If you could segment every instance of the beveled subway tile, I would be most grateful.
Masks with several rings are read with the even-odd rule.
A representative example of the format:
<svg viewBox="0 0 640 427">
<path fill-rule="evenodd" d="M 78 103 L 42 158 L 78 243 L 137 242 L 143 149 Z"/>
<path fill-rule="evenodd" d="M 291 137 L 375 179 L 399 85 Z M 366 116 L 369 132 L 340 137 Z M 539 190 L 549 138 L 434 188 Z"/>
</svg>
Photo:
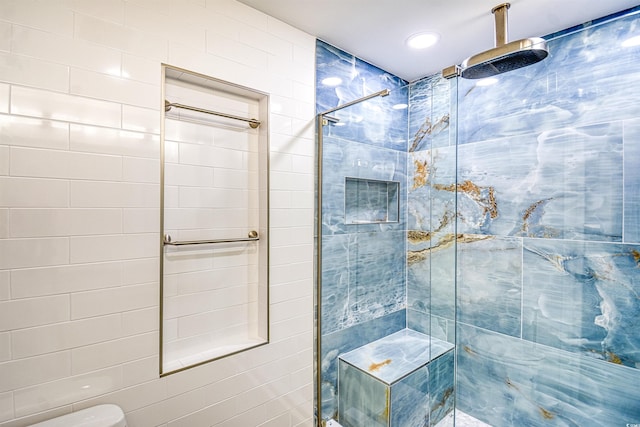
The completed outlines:
<svg viewBox="0 0 640 427">
<path fill-rule="evenodd" d="M 158 294 L 157 283 L 149 283 L 151 284 L 133 285 L 75 293 L 71 295 L 71 319 L 78 319 L 101 315 L 116 313 L 139 309 L 153 306 L 157 304 Z"/>
<path fill-rule="evenodd" d="M 160 88 L 161 80 L 161 67 L 158 61 L 148 59 L 135 55 L 130 55 L 126 53 L 122 55 L 122 77 L 137 81 L 151 84 Z"/>
<path fill-rule="evenodd" d="M 69 91 L 72 94 L 94 98 L 153 109 L 154 108 L 160 108 L 160 90 L 159 86 L 135 81 L 124 78 L 94 72 L 75 68 L 71 68 L 70 73 L 70 84 Z"/>
<path fill-rule="evenodd" d="M 119 314 L 102 316 L 85 319 L 52 324 L 12 331 L 12 357 L 17 358 L 28 357 L 51 352 L 61 351 L 119 338 L 122 336 L 122 320 Z"/>
<path fill-rule="evenodd" d="M 129 157 L 125 157 L 122 159 L 123 169 L 123 175 L 122 177 L 123 181 L 141 183 L 159 183 L 160 179 L 160 163 L 158 159 L 150 159 Z"/>
<path fill-rule="evenodd" d="M 184 13 L 173 13 L 166 11 L 166 6 L 161 3 L 148 7 L 141 7 L 133 2 L 127 4 L 126 9 L 125 20 L 127 27 L 138 29 L 144 33 L 159 37 L 166 38 L 170 40 L 198 50 L 204 51 L 205 47 L 205 28 L 199 25 L 194 25 L 193 21 L 185 22 L 183 20 Z M 159 13 L 161 11 L 166 13 Z"/>
<path fill-rule="evenodd" d="M 152 357 L 142 359 L 127 363 L 122 365 L 123 373 L 123 387 L 129 387 L 149 382 L 158 379 L 158 373 L 159 359 L 157 354 Z M 164 384 L 161 379 L 159 383 Z"/>
<path fill-rule="evenodd" d="M 163 400 L 167 398 L 165 379 L 157 379 L 157 371 L 155 381 L 147 381 L 140 383 L 127 384 L 127 375 L 123 370 L 123 389 L 94 398 L 89 400 L 74 404 L 74 411 L 101 404 L 115 404 L 121 407 L 125 414 Z"/>
<path fill-rule="evenodd" d="M 9 175 L 10 171 L 10 146 L 0 145 L 0 175 L 5 175 L 3 176 Z"/>
<path fill-rule="evenodd" d="M 112 262 L 76 265 L 71 265 L 11 270 L 11 295 L 15 298 L 24 298 L 49 295 L 62 294 L 119 286 L 123 285 L 122 272 L 123 267 L 121 262 Z"/>
<path fill-rule="evenodd" d="M 30 86 L 61 92 L 67 92 L 69 89 L 69 67 L 64 65 L 53 63 L 32 58 L 3 52 L 0 52 L 0 79 L 4 81 L 9 81 L 15 84 Z M 16 114 L 12 103 L 11 111 Z M 31 111 L 36 111 L 37 107 L 33 107 Z M 13 86 L 14 91 L 17 86 Z"/>
<path fill-rule="evenodd" d="M 72 376 L 62 379 L 14 391 L 15 408 L 16 416 L 20 417 L 93 397 L 120 389 L 122 385 L 122 367 L 113 367 L 77 376 Z"/>
<path fill-rule="evenodd" d="M 160 228 L 160 221 L 157 209 L 147 208 L 127 208 L 123 210 L 123 233 L 142 233 L 157 232 Z"/>
<path fill-rule="evenodd" d="M 121 233 L 123 229 L 122 224 L 122 210 L 117 209 L 25 209 L 11 209 L 10 217 L 11 225 L 11 237 L 43 237 Z"/>
<path fill-rule="evenodd" d="M 151 356 L 157 352 L 158 346 L 158 334 L 154 332 L 96 344 L 82 347 L 71 350 L 72 360 L 71 368 L 74 375 L 80 374 L 121 364 Z"/>
<path fill-rule="evenodd" d="M 214 179 L 214 169 L 209 167 L 175 164 L 167 163 L 169 164 L 165 164 L 165 182 L 167 185 L 186 186 L 200 186 L 209 187 L 213 185 Z"/>
<path fill-rule="evenodd" d="M 6 21 L 62 35 L 73 36 L 73 30 L 74 14 L 71 10 L 61 7 L 55 2 L 43 2 L 31 0 L 7 0 L 0 3 L 0 15 Z"/>
<path fill-rule="evenodd" d="M 14 360 L 0 364 L 0 376 L 3 380 L 0 386 L 0 392 L 9 391 L 47 382 L 63 378 L 71 374 L 71 353 L 68 351 L 64 351 L 33 357 Z"/>
<path fill-rule="evenodd" d="M 151 258 L 130 260 L 123 260 L 123 284 L 135 284 L 152 282 L 158 280 L 157 274 L 159 266 L 159 260 L 155 257 Z"/>
<path fill-rule="evenodd" d="M 267 69 L 268 63 L 268 52 L 244 43 L 221 35 L 208 32 L 206 42 L 206 49 L 208 53 L 217 57 L 221 57 L 247 66 L 256 69 Z"/>
<path fill-rule="evenodd" d="M 212 146 L 214 142 L 216 133 L 213 127 L 200 124 L 177 120 L 170 117 L 165 120 L 165 139 L 169 141 L 178 142 L 182 142 L 194 144 L 194 141 L 198 141 L 198 145 L 205 145 Z M 176 100 L 171 94 L 166 94 L 166 98 L 171 102 L 177 102 L 181 101 L 180 99 Z M 184 103 L 188 102 L 191 104 L 196 104 L 191 100 L 186 100 L 185 98 Z"/>
<path fill-rule="evenodd" d="M 11 332 L 2 332 L 0 335 L 0 362 L 8 361 L 12 359 L 11 348 Z"/>
<path fill-rule="evenodd" d="M 5 239 L 10 236 L 9 235 L 9 209 L 0 209 L 0 239 Z"/>
<path fill-rule="evenodd" d="M 32 267 L 67 264 L 69 261 L 69 242 L 68 238 L 62 237 L 56 238 L 11 239 L 0 240 L 0 269 L 6 269 Z"/>
<path fill-rule="evenodd" d="M 67 207 L 69 204 L 69 183 L 62 180 L 58 180 L 31 178 L 24 178 L 4 177 L 0 176 L 0 186 L 3 190 L 0 194 L 0 207 L 10 207 L 14 208 L 23 207 Z"/>
<path fill-rule="evenodd" d="M 161 61 L 167 61 L 167 42 L 166 38 L 156 36 L 125 26 L 120 25 L 90 16 L 76 13 L 73 28 L 75 37 L 105 46 L 120 50 L 130 54 Z"/>
<path fill-rule="evenodd" d="M 44 325 L 53 324 L 69 320 L 70 316 L 70 302 L 68 294 L 58 296 L 48 296 L 44 297 L 23 299 L 0 302 L 0 331 L 6 331 L 24 328 L 29 328 Z M 14 357 L 19 357 L 17 354 L 13 353 Z"/>
<path fill-rule="evenodd" d="M 253 88 L 267 92 L 266 87 L 267 73 L 256 72 L 256 68 L 239 63 L 236 61 L 223 57 L 201 52 L 181 44 L 173 43 L 169 43 L 169 61 L 172 65 L 207 75 L 214 75 L 221 80 L 232 81 L 237 84 Z"/>
<path fill-rule="evenodd" d="M 140 157 L 158 159 L 160 150 L 159 136 L 147 133 L 83 125 L 70 124 L 70 148 L 77 151 Z"/>
<path fill-rule="evenodd" d="M 101 180 L 117 181 L 122 179 L 122 158 L 118 156 L 80 153 L 57 150 L 47 150 L 18 147 L 11 147 L 11 176 L 74 179 Z"/>
<path fill-rule="evenodd" d="M 10 52 L 11 47 L 11 40 L 12 26 L 10 22 L 6 22 L 2 21 L 4 22 L 0 22 L 0 51 Z"/>
<path fill-rule="evenodd" d="M 52 62 L 114 75 L 120 75 L 121 65 L 121 53 L 115 49 L 111 49 L 68 36 L 58 35 L 35 29 L 17 25 L 13 26 L 12 54 L 22 55 Z"/>
<path fill-rule="evenodd" d="M 70 263 L 77 263 L 98 262 L 140 258 L 149 258 L 157 256 L 159 242 L 156 233 L 147 233 L 143 234 L 126 234 L 70 237 Z"/>
<path fill-rule="evenodd" d="M 191 144 L 187 143 L 182 143 L 179 147 L 180 163 L 194 165 L 216 167 L 221 167 L 233 169 L 243 169 L 243 152 L 239 150 L 214 147 L 206 145 Z"/>
<path fill-rule="evenodd" d="M 159 307 L 158 306 L 154 306 L 138 310 L 129 311 L 122 313 L 122 332 L 123 336 L 136 335 L 151 332 L 158 333 L 159 331 L 158 317 Z"/>
<path fill-rule="evenodd" d="M 0 422 L 8 420 L 14 418 L 14 412 L 13 407 L 14 409 L 13 392 L 8 392 L 6 393 L 0 393 Z"/>
<path fill-rule="evenodd" d="M 0 83 L 0 113 L 8 113 L 9 111 L 9 102 L 10 84 Z"/>
<path fill-rule="evenodd" d="M 246 192 L 232 189 L 220 188 L 188 187 L 179 187 L 179 204 L 180 208 L 241 208 L 248 209 L 250 201 L 249 198 L 250 195 Z"/>
<path fill-rule="evenodd" d="M 0 271 L 0 301 L 4 301 L 9 300 L 11 296 L 10 281 L 10 271 L 4 270 L 6 271 Z"/>
<path fill-rule="evenodd" d="M 72 181 L 70 184 L 70 203 L 72 207 L 142 207 L 157 208 L 160 202 L 159 189 L 159 185 L 155 184 L 123 183 L 91 181 Z"/>
<path fill-rule="evenodd" d="M 55 93 L 41 90 L 22 87 L 12 86 L 11 97 L 11 112 L 15 114 L 65 121 L 120 128 L 121 120 L 121 104 L 60 93 Z"/>
<path fill-rule="evenodd" d="M 69 123 L 33 118 L 13 116 L 0 116 L 0 136 L 5 144 L 12 146 L 18 146 L 64 150 L 69 148 Z"/>
<path fill-rule="evenodd" d="M 127 105 L 122 105 L 122 129 L 138 132 L 144 132 L 158 135 L 160 132 L 160 114 L 158 110 L 138 107 Z"/>
<path fill-rule="evenodd" d="M 114 1 L 106 2 L 99 0 L 83 0 L 81 1 L 73 1 L 67 6 L 71 9 L 82 14 L 92 16 L 104 20 L 119 24 L 124 24 L 124 17 L 125 5 L 124 1 Z"/>
</svg>

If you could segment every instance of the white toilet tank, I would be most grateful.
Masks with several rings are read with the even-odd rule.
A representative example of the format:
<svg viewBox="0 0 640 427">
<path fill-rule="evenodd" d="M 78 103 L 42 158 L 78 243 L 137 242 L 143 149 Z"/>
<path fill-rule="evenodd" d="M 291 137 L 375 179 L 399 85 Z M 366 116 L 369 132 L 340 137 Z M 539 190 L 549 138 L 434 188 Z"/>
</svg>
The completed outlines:
<svg viewBox="0 0 640 427">
<path fill-rule="evenodd" d="M 127 426 L 124 414 L 122 410 L 119 406 L 111 404 L 104 404 L 88 408 L 62 416 L 32 425 L 31 427 L 125 427 Z"/>
</svg>

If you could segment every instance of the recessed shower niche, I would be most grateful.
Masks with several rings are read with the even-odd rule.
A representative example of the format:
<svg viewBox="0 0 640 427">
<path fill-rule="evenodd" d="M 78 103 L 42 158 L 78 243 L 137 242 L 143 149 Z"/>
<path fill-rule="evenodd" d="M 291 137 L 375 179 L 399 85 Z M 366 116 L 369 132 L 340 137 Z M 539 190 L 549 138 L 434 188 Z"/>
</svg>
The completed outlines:
<svg viewBox="0 0 640 427">
<path fill-rule="evenodd" d="M 161 141 L 161 307 L 160 374 L 164 375 L 265 344 L 268 337 L 268 94 L 163 64 L 163 102 Z"/>
<path fill-rule="evenodd" d="M 365 179 L 345 177 L 345 224 L 394 223 L 399 222 L 399 182 Z"/>
</svg>

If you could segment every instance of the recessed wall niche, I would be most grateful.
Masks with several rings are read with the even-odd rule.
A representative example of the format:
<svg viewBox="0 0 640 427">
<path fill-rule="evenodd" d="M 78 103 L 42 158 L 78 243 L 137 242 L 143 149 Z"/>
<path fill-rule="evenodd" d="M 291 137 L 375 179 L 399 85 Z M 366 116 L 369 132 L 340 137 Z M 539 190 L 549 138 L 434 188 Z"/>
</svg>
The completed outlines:
<svg viewBox="0 0 640 427">
<path fill-rule="evenodd" d="M 163 69 L 163 101 L 161 140 L 161 277 L 160 374 L 165 375 L 265 344 L 269 342 L 268 295 L 268 250 L 269 246 L 268 203 L 268 111 L 269 99 L 267 94 L 208 76 L 165 65 Z"/>
<path fill-rule="evenodd" d="M 388 223 L 395 223 L 399 222 L 399 182 L 346 177 L 345 180 L 345 224 L 365 224 Z"/>
</svg>

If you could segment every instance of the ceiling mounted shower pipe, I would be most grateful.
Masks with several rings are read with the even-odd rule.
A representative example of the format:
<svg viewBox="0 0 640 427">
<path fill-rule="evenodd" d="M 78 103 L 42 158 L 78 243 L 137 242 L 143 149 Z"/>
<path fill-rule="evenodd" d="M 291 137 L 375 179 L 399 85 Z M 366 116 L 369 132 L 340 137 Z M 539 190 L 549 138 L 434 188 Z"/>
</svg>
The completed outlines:
<svg viewBox="0 0 640 427">
<path fill-rule="evenodd" d="M 460 66 L 452 66 L 443 70 L 443 77 L 448 78 L 459 76 L 469 79 L 482 79 L 537 63 L 549 56 L 546 42 L 543 38 L 534 37 L 508 42 L 508 19 L 507 12 L 510 7 L 510 3 L 504 3 L 494 7 L 491 11 L 495 19 L 495 47 L 466 59 Z"/>
</svg>

